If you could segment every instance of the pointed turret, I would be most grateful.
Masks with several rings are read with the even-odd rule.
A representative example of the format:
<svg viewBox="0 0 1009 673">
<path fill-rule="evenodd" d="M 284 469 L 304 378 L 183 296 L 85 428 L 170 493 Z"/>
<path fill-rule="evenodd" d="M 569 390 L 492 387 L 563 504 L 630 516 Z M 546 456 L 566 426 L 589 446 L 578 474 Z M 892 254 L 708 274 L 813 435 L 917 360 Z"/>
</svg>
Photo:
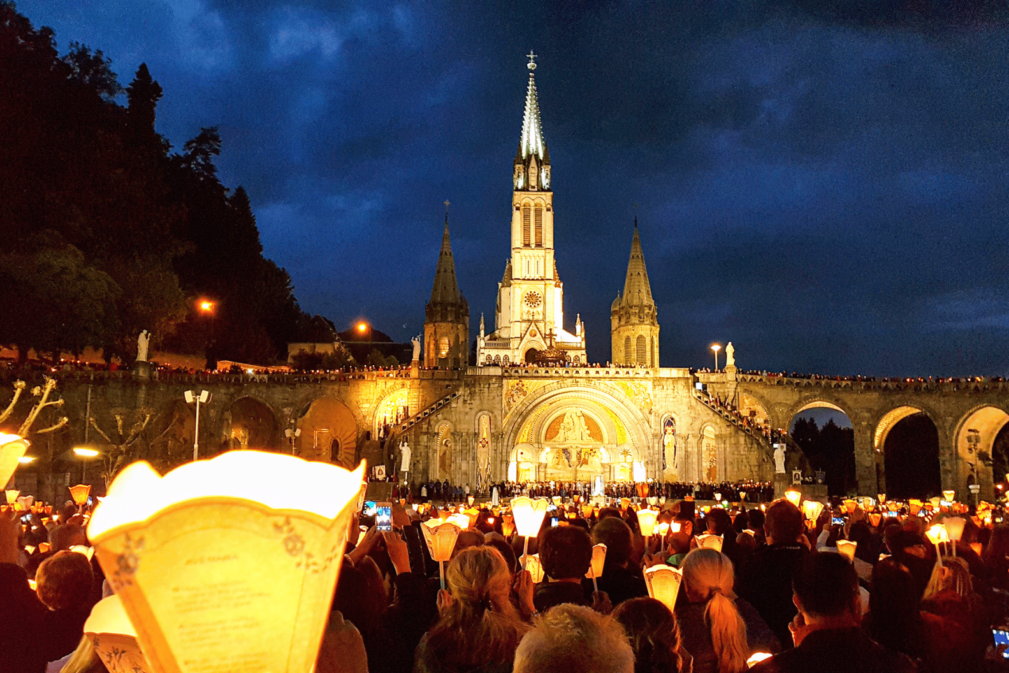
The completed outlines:
<svg viewBox="0 0 1009 673">
<path fill-rule="evenodd" d="M 460 293 L 458 287 L 451 244 L 448 217 L 446 213 L 442 243 L 439 255 L 433 288 L 430 298 L 429 305 L 444 303 L 454 303 L 460 301 Z"/>
<path fill-rule="evenodd" d="M 657 308 L 652 295 L 639 234 L 636 217 L 623 295 L 618 294 L 611 307 L 612 361 L 617 364 L 657 367 L 659 360 L 659 325 L 657 319 Z"/>
<path fill-rule="evenodd" d="M 648 306 L 654 309 L 655 305 L 652 295 L 639 236 L 637 217 L 635 223 L 630 256 L 623 294 L 623 306 Z"/>
<path fill-rule="evenodd" d="M 458 288 L 453 255 L 451 245 L 447 210 L 448 202 L 446 202 L 446 216 L 442 242 L 430 299 L 425 309 L 425 366 L 458 368 L 466 365 L 468 359 L 469 321 L 468 303 Z"/>
</svg>

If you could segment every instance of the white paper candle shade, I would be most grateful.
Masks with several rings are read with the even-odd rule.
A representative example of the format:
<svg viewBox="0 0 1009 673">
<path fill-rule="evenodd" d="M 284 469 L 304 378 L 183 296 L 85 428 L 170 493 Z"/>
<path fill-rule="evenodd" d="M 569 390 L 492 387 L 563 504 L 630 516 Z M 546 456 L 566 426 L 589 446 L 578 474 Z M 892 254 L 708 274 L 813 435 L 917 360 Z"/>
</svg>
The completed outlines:
<svg viewBox="0 0 1009 673">
<path fill-rule="evenodd" d="M 135 630 L 126 614 L 119 597 L 114 594 L 103 599 L 94 606 L 84 626 L 84 635 L 91 643 L 99 659 L 114 673 L 151 673 L 155 670 L 147 661 L 138 643 Z"/>
<path fill-rule="evenodd" d="M 451 556 L 458 536 L 461 531 L 460 527 L 452 521 L 443 522 L 438 519 L 430 519 L 422 523 L 421 528 L 432 559 L 437 562 L 447 562 L 451 560 Z"/>
<path fill-rule="evenodd" d="M 16 503 L 20 494 L 20 490 L 9 489 L 5 491 L 6 504 L 11 505 Z"/>
<path fill-rule="evenodd" d="M 537 537 L 546 515 L 548 505 L 548 501 L 544 498 L 534 500 L 523 496 L 512 500 L 511 506 L 517 533 L 521 536 L 527 537 Z"/>
<path fill-rule="evenodd" d="M 188 463 L 160 478 L 147 463 L 132 463 L 116 477 L 88 525 L 88 534 L 107 579 L 120 598 L 153 673 L 187 673 L 206 670 L 257 670 L 281 673 L 303 673 L 312 670 L 327 620 L 365 464 L 352 473 L 339 467 L 280 454 L 254 451 L 232 451 L 210 460 Z"/>
<path fill-rule="evenodd" d="M 955 496 L 956 494 L 955 490 L 944 490 L 942 491 L 945 501 L 951 502 L 955 500 Z"/>
<path fill-rule="evenodd" d="M 926 530 L 926 536 L 933 545 L 937 545 L 941 543 L 948 542 L 950 539 L 946 527 L 942 524 L 935 524 Z"/>
<path fill-rule="evenodd" d="M 857 546 L 857 542 L 839 539 L 837 542 L 837 548 L 839 553 L 853 562 Z"/>
<path fill-rule="evenodd" d="M 963 517 L 950 517 L 945 519 L 944 524 L 949 540 L 956 542 L 960 542 L 966 521 Z"/>
<path fill-rule="evenodd" d="M 675 610 L 675 603 L 682 579 L 682 571 L 664 564 L 650 567 L 644 570 L 644 577 L 649 596 L 661 602 L 672 611 Z"/>
<path fill-rule="evenodd" d="M 647 537 L 651 536 L 654 532 L 654 530 L 658 513 L 656 510 L 648 509 L 642 509 L 637 513 L 637 517 L 641 535 Z"/>
<path fill-rule="evenodd" d="M 94 548 L 90 546 L 80 545 L 74 545 L 69 548 L 69 552 L 70 551 L 81 554 L 87 557 L 90 562 L 94 552 Z"/>
<path fill-rule="evenodd" d="M 524 569 L 530 572 L 532 580 L 536 585 L 544 581 L 545 573 L 538 553 L 534 555 L 524 555 L 520 557 L 521 564 Z"/>
<path fill-rule="evenodd" d="M 721 552 L 723 541 L 723 537 L 719 535 L 709 534 L 704 534 L 696 536 L 697 543 L 699 548 L 704 548 L 713 549 L 716 551 Z"/>
<path fill-rule="evenodd" d="M 806 519 L 814 522 L 818 519 L 824 508 L 824 503 L 814 500 L 805 500 L 802 505 L 803 512 Z"/>
<path fill-rule="evenodd" d="M 20 458 L 24 456 L 28 448 L 29 442 L 16 435 L 12 435 L 0 433 L 0 488 L 5 487 L 10 480 L 19 465 Z"/>
<path fill-rule="evenodd" d="M 600 544 L 593 545 L 592 552 L 592 556 L 589 569 L 586 574 L 586 578 L 597 578 L 602 577 L 605 564 L 605 560 L 607 552 L 607 548 L 605 544 Z"/>
</svg>

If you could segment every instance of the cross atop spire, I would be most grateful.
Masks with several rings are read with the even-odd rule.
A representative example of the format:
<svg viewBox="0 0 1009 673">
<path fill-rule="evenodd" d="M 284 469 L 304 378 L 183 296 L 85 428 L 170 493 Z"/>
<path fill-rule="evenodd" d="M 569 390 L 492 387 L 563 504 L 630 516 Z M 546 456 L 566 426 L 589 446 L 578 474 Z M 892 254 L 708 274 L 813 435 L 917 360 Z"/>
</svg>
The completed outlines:
<svg viewBox="0 0 1009 673">
<path fill-rule="evenodd" d="M 536 56 L 532 49 L 527 56 L 529 60 L 527 67 L 531 72 L 537 68 L 535 61 Z"/>
</svg>

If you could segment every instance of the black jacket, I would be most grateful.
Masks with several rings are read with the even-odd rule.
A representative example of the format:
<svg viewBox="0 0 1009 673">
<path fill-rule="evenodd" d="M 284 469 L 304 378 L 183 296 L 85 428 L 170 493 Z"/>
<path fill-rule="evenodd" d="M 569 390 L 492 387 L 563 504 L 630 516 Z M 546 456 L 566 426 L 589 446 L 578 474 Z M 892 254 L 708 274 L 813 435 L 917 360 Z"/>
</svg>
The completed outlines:
<svg viewBox="0 0 1009 673">
<path fill-rule="evenodd" d="M 917 670 L 912 661 L 904 655 L 888 650 L 871 640 L 858 627 L 816 631 L 806 636 L 799 647 L 781 653 L 749 669 L 754 673 L 884 673 L 911 673 Z"/>
</svg>

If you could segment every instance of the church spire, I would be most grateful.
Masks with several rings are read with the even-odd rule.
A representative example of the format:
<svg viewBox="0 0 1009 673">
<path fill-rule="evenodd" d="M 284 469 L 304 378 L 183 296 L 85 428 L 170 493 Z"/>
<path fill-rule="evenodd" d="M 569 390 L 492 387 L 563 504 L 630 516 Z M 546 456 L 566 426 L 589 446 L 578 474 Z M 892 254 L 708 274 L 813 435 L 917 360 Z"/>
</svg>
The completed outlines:
<svg viewBox="0 0 1009 673">
<path fill-rule="evenodd" d="M 534 76 L 534 72 L 537 66 L 535 62 L 535 54 L 530 52 L 527 67 L 529 71 L 529 76 L 520 143 L 516 161 L 526 161 L 532 154 L 536 154 L 540 161 L 549 162 L 549 155 L 543 138 L 538 99 Z"/>
<path fill-rule="evenodd" d="M 627 306 L 655 306 L 649 282 L 639 235 L 637 217 L 635 217 L 633 238 L 623 295 L 623 304 Z"/>
<path fill-rule="evenodd" d="M 460 299 L 460 293 L 458 287 L 450 238 L 448 216 L 446 212 L 443 236 L 435 277 L 429 304 L 439 304 L 458 303 Z"/>
</svg>

